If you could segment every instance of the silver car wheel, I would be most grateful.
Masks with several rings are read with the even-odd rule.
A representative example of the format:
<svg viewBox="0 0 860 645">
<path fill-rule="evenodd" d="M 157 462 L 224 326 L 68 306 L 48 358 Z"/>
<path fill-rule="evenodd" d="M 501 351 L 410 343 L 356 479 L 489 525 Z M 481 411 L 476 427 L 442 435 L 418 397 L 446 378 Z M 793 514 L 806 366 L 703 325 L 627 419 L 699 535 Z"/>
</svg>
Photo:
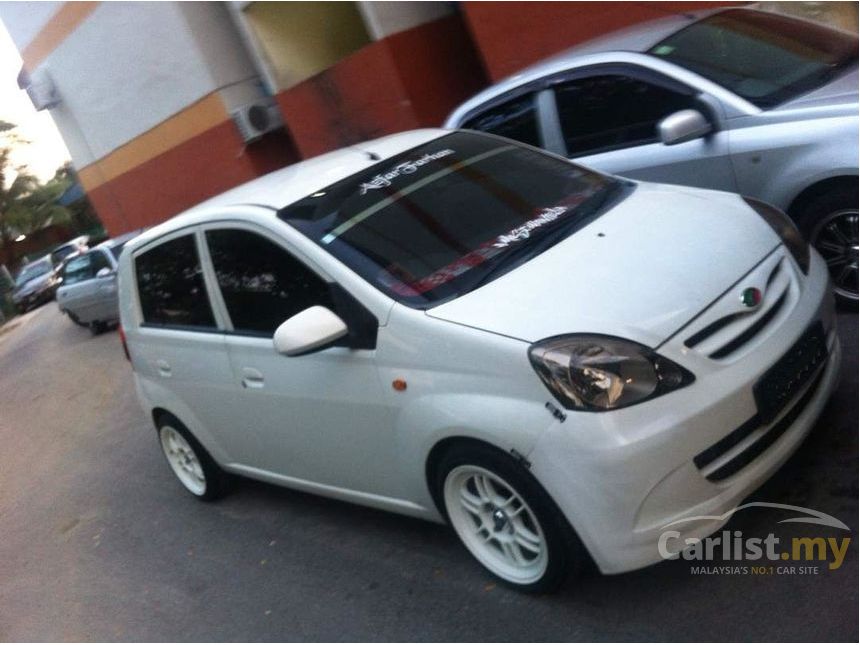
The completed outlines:
<svg viewBox="0 0 860 645">
<path fill-rule="evenodd" d="M 206 480 L 200 460 L 187 440 L 175 429 L 168 425 L 160 427 L 159 433 L 161 445 L 168 462 L 180 482 L 194 495 L 201 496 L 206 492 Z"/>
<path fill-rule="evenodd" d="M 478 466 L 463 465 L 452 469 L 445 479 L 443 491 L 446 509 L 453 527 L 464 544 L 477 560 L 493 573 L 508 582 L 521 585 L 533 583 L 540 579 L 546 571 L 549 559 L 548 548 L 545 536 L 535 514 L 520 494 L 508 483 L 494 473 Z"/>
<path fill-rule="evenodd" d="M 855 208 L 836 211 L 821 219 L 814 228 L 811 235 L 812 244 L 822 256 L 827 264 L 836 293 L 843 298 L 856 301 L 858 297 L 858 210 Z"/>
</svg>

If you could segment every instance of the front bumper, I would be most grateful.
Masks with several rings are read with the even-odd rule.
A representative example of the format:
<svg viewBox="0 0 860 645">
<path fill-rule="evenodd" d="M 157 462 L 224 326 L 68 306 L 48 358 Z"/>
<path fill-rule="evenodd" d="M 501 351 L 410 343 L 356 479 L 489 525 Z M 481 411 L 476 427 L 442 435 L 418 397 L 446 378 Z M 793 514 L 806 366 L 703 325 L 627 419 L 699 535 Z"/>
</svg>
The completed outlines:
<svg viewBox="0 0 860 645">
<path fill-rule="evenodd" d="M 542 435 L 529 457 L 533 471 L 573 526 L 603 573 L 619 573 L 661 561 L 657 543 L 667 524 L 690 516 L 718 516 L 671 527 L 683 532 L 677 543 L 682 545 L 685 538 L 701 538 L 718 530 L 729 519 L 720 517 L 737 506 L 780 467 L 807 435 L 837 384 L 841 357 L 826 266 L 814 252 L 808 277 L 801 276 L 792 262 L 793 280 L 789 300 L 739 360 L 719 360 L 695 354 L 680 341 L 690 332 L 683 330 L 659 348 L 660 353 L 692 370 L 698 379 L 688 387 L 630 408 L 604 413 L 569 413 L 566 420 Z M 781 423 L 763 451 L 751 450 L 756 456 L 730 476 L 712 482 L 708 477 L 714 469 L 696 467 L 695 458 L 757 414 L 753 386 L 816 320 L 822 321 L 826 332 L 827 360 L 771 422 L 753 432 L 737 450 L 748 448 Z"/>
<path fill-rule="evenodd" d="M 35 306 L 42 304 L 51 300 L 53 296 L 53 290 L 50 288 L 32 293 L 25 296 L 15 297 L 13 295 L 13 302 L 18 309 L 29 309 Z"/>
</svg>

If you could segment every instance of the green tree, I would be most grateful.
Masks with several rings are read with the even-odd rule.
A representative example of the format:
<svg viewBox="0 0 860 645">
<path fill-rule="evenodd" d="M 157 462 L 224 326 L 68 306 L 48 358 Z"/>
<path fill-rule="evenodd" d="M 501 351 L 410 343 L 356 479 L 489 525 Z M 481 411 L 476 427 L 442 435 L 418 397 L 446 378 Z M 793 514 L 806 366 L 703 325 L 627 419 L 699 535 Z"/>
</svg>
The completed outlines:
<svg viewBox="0 0 860 645">
<path fill-rule="evenodd" d="M 11 157 L 15 146 L 28 144 L 16 131 L 16 125 L 0 120 L 0 246 L 6 247 L 18 234 L 29 234 L 51 223 L 64 223 L 69 221 L 71 217 L 69 211 L 57 202 L 69 184 L 66 180 L 67 175 L 58 174 L 48 182 L 42 185 L 25 167 L 13 165 Z"/>
</svg>

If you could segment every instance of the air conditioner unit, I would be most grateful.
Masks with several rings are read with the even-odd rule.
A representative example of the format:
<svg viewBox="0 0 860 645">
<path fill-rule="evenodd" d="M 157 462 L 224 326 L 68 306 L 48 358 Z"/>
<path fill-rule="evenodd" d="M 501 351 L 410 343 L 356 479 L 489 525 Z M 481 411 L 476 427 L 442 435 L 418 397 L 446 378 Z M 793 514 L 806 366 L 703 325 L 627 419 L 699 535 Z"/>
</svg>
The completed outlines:
<svg viewBox="0 0 860 645">
<path fill-rule="evenodd" d="M 19 84 L 27 93 L 36 110 L 42 110 L 54 107 L 61 102 L 61 98 L 51 77 L 44 71 L 38 72 L 31 76 L 25 74 L 22 69 L 22 73 L 19 77 Z"/>
<path fill-rule="evenodd" d="M 266 133 L 283 127 L 283 119 L 276 103 L 265 103 L 261 102 L 242 106 L 232 111 L 231 116 L 243 140 L 248 143 L 258 140 Z"/>
</svg>

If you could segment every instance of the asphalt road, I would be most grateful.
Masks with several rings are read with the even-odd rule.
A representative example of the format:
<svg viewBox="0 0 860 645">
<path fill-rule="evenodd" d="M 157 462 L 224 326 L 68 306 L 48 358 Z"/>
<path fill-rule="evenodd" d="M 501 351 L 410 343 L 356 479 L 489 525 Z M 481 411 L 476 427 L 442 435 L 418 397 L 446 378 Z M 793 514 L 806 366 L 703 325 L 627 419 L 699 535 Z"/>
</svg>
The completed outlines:
<svg viewBox="0 0 860 645">
<path fill-rule="evenodd" d="M 116 331 L 95 338 L 60 315 L 52 303 L 0 329 L 0 640 L 53 640 L 331 640 L 560 641 L 577 640 L 858 640 L 858 380 L 857 315 L 839 316 L 845 358 L 841 385 L 813 432 L 792 459 L 751 499 L 810 507 L 835 516 L 850 526 L 853 540 L 842 568 L 813 575 L 693 575 L 688 561 L 672 561 L 620 576 L 585 575 L 554 596 L 528 597 L 492 583 L 448 528 L 251 482 L 241 482 L 231 496 L 213 505 L 197 502 L 181 489 L 161 456 L 150 421 L 136 403 L 129 364 L 124 360 Z M 778 523 L 786 515 L 758 509 L 739 513 L 728 526 L 747 535 L 794 535 L 802 526 Z"/>
</svg>

